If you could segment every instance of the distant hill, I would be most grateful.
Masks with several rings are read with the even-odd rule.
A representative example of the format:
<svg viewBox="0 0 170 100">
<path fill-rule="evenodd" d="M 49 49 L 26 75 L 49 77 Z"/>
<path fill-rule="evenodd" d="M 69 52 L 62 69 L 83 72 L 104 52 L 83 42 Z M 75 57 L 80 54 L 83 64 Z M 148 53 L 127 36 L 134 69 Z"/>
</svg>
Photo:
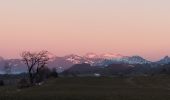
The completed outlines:
<svg viewBox="0 0 170 100">
<path fill-rule="evenodd" d="M 84 76 L 94 76 L 95 74 L 99 74 L 103 76 L 121 75 L 129 75 L 144 74 L 151 72 L 152 68 L 151 69 L 151 65 L 147 64 L 112 64 L 106 67 L 107 66 L 92 66 L 89 64 L 85 64 L 85 63 L 83 64 L 78 64 L 74 65 L 70 68 L 66 70 L 61 74 L 65 75 L 69 75 Z"/>
</svg>

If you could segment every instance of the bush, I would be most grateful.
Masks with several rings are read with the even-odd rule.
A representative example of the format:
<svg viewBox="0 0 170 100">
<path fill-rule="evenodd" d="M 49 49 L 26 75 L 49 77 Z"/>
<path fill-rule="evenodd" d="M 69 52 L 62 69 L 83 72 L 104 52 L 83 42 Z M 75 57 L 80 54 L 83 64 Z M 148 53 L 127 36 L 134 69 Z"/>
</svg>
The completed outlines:
<svg viewBox="0 0 170 100">
<path fill-rule="evenodd" d="M 51 73 L 49 68 L 47 67 L 45 67 L 40 70 L 39 71 L 35 79 L 36 84 L 37 83 L 40 83 L 44 81 L 50 77 L 50 73 Z"/>
<path fill-rule="evenodd" d="M 58 74 L 55 68 L 53 68 L 51 72 L 51 77 L 58 78 Z"/>
<path fill-rule="evenodd" d="M 0 80 L 0 86 L 4 86 L 4 81 L 2 80 Z"/>
<path fill-rule="evenodd" d="M 19 89 L 26 88 L 30 87 L 30 85 L 27 79 L 23 78 L 19 80 L 17 86 Z"/>
</svg>

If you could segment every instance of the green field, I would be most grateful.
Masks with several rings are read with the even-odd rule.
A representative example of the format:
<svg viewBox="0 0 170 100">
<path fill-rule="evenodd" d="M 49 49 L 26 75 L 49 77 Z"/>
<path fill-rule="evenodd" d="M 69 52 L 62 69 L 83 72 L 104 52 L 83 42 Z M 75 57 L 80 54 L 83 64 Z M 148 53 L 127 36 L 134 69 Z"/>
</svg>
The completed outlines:
<svg viewBox="0 0 170 100">
<path fill-rule="evenodd" d="M 14 86 L 10 86 L 0 87 L 0 100 L 170 100 L 170 76 L 157 76 L 149 77 L 140 76 L 136 77 L 130 77 L 122 78 L 124 77 L 100 78 L 92 78 L 88 77 L 84 78 L 66 78 L 50 79 L 43 84 L 45 85 L 39 86 L 35 86 L 30 88 L 19 90 Z"/>
</svg>

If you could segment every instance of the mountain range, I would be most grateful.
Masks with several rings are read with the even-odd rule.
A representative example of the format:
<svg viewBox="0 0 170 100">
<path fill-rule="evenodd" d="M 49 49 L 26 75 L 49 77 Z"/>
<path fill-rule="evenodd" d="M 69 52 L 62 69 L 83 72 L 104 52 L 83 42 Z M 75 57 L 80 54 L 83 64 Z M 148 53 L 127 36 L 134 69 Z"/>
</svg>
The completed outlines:
<svg viewBox="0 0 170 100">
<path fill-rule="evenodd" d="M 76 64 L 80 64 L 85 63 L 90 65 L 91 66 L 104 66 L 106 67 L 112 64 L 148 64 L 155 65 L 160 64 L 162 65 L 170 63 L 170 57 L 167 56 L 160 60 L 155 62 L 149 61 L 139 56 L 126 56 L 119 54 L 107 53 L 96 55 L 98 54 L 92 53 L 87 53 L 87 54 L 83 56 L 75 55 L 73 54 L 61 57 L 54 57 L 49 61 L 48 66 L 50 68 L 57 68 L 58 71 L 61 72 L 67 69 L 68 69 Z M 3 69 L 6 62 L 8 62 L 12 68 L 12 72 L 15 73 L 27 72 L 26 71 L 27 69 L 25 65 L 22 61 L 21 59 L 5 59 L 2 57 L 0 57 L 0 73 L 2 73 L 4 72 Z"/>
</svg>

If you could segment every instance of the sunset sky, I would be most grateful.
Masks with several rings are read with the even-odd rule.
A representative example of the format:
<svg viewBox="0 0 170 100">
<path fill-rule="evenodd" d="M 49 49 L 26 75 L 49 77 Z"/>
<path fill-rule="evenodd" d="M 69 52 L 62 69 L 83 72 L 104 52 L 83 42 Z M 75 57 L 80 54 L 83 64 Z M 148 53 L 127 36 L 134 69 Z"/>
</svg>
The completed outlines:
<svg viewBox="0 0 170 100">
<path fill-rule="evenodd" d="M 74 53 L 75 54 L 83 55 L 88 52 L 102 53 L 109 52 L 116 53 L 129 56 L 130 55 L 139 55 L 147 59 L 155 61 L 167 55 L 170 55 L 170 0 L 0 0 L 0 56 L 7 58 L 12 58 L 19 57 L 19 55 L 22 51 L 27 50 L 37 51 L 40 50 L 47 50 L 51 52 L 56 55 L 61 56 Z"/>
</svg>

